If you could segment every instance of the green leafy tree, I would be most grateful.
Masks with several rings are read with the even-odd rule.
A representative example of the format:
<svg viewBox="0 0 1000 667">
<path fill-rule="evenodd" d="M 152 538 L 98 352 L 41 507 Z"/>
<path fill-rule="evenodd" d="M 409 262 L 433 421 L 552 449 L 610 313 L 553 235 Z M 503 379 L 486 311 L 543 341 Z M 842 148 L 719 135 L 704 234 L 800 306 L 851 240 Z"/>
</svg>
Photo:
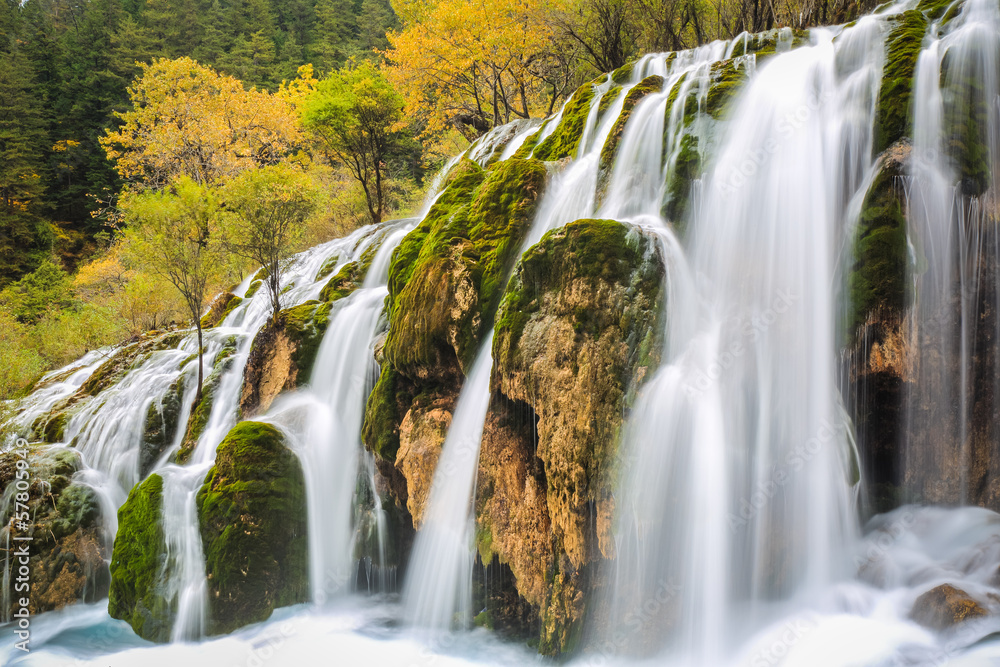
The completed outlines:
<svg viewBox="0 0 1000 667">
<path fill-rule="evenodd" d="M 316 188 L 304 173 L 288 165 L 276 165 L 246 172 L 231 181 L 225 188 L 225 203 L 228 213 L 223 219 L 225 245 L 232 252 L 262 267 L 267 274 L 265 281 L 272 307 L 272 320 L 277 321 L 281 308 L 280 280 L 284 264 L 304 235 L 304 222 L 316 208 Z"/>
<path fill-rule="evenodd" d="M 305 127 L 317 140 L 329 161 L 343 164 L 363 189 L 370 218 L 373 223 L 381 222 L 386 211 L 386 181 L 389 160 L 405 141 L 405 135 L 402 123 L 404 101 L 375 65 L 369 62 L 363 62 L 334 73 L 318 83 L 314 92 L 304 105 L 303 122 Z"/>
<path fill-rule="evenodd" d="M 202 310 L 206 304 L 208 287 L 222 266 L 221 247 L 215 224 L 218 208 L 216 196 L 211 187 L 198 184 L 188 177 L 181 177 L 165 190 L 123 195 L 120 205 L 128 226 L 125 232 L 125 241 L 127 252 L 134 264 L 169 281 L 183 298 L 197 332 L 199 354 L 198 375 L 198 387 L 195 403 L 201 402 L 204 375 L 203 352 Z"/>
</svg>

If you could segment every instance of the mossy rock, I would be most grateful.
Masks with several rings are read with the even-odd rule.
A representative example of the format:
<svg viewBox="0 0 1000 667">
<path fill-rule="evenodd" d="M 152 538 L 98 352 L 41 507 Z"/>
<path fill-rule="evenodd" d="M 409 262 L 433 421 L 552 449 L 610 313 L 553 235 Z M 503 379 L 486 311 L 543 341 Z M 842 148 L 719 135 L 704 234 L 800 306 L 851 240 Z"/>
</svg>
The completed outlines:
<svg viewBox="0 0 1000 667">
<path fill-rule="evenodd" d="M 599 559 L 612 557 L 610 519 L 617 445 L 625 415 L 639 387 L 658 362 L 663 336 L 661 297 L 666 272 L 658 244 L 633 227 L 611 220 L 580 220 L 550 232 L 524 254 L 507 287 L 496 320 L 493 352 L 492 397 L 477 491 L 477 546 L 485 558 L 495 554 L 518 576 L 518 589 L 538 610 L 541 622 L 540 650 L 550 655 L 572 652 L 579 639 L 587 593 L 586 584 Z M 509 417 L 530 414 L 526 456 L 509 446 L 498 460 L 494 442 L 518 440 Z M 528 510 L 515 524 L 506 508 L 527 501 L 518 494 L 529 485 L 544 492 L 542 511 Z M 495 460 L 518 461 L 522 463 L 503 464 L 498 472 Z M 546 526 L 542 536 L 525 526 Z M 536 547 L 540 540 L 551 543 L 551 550 Z M 511 531 L 522 531 L 520 541 L 511 539 Z M 512 473 L 522 476 L 512 483 L 509 478 Z M 482 460 L 493 460 L 483 471 Z"/>
<path fill-rule="evenodd" d="M 724 120 L 727 116 L 730 105 L 733 99 L 749 79 L 752 62 L 744 58 L 730 58 L 730 59 L 717 62 L 712 65 L 710 75 L 711 80 L 708 90 L 705 103 L 705 111 L 716 120 Z"/>
<path fill-rule="evenodd" d="M 892 145 L 909 134 L 912 121 L 910 117 L 912 90 L 917 63 L 922 47 L 922 42 L 928 27 L 928 22 L 922 11 L 910 10 L 890 19 L 893 26 L 887 38 L 888 50 L 877 106 L 875 125 L 874 150 L 876 155 L 880 154 Z"/>
<path fill-rule="evenodd" d="M 200 322 L 203 329 L 207 329 L 217 326 L 238 306 L 242 303 L 243 299 L 230 292 L 226 292 L 217 296 L 212 302 L 207 313 L 201 318 Z"/>
<path fill-rule="evenodd" d="M 577 89 L 565 106 L 558 126 L 553 133 L 535 147 L 531 156 L 537 159 L 545 161 L 554 161 L 569 157 L 575 157 L 583 134 L 590 108 L 591 102 L 595 93 L 594 86 L 588 83 Z"/>
<path fill-rule="evenodd" d="M 344 265 L 338 273 L 330 279 L 322 289 L 319 297 L 320 301 L 332 302 L 346 297 L 362 286 L 374 256 L 375 252 L 366 252 L 360 259 Z"/>
<path fill-rule="evenodd" d="M 266 620 L 275 608 L 307 601 L 309 592 L 306 505 L 304 477 L 298 459 L 285 445 L 281 433 L 271 425 L 254 422 L 243 422 L 234 427 L 219 446 L 215 465 L 208 473 L 196 499 L 208 581 L 210 614 L 208 628 L 209 634 L 224 634 L 251 623 Z"/>
<path fill-rule="evenodd" d="M 701 160 L 698 137 L 686 132 L 682 137 L 679 152 L 669 170 L 667 193 L 667 198 L 663 211 L 663 215 L 679 232 L 683 232 L 690 210 L 691 187 L 693 183 L 701 174 Z"/>
<path fill-rule="evenodd" d="M 154 399 L 147 410 L 145 426 L 139 452 L 139 477 L 145 477 L 162 454 L 173 444 L 178 428 L 184 390 L 184 374 L 168 388 L 165 394 Z"/>
<path fill-rule="evenodd" d="M 620 142 L 627 124 L 635 107 L 650 94 L 662 91 L 664 79 L 656 74 L 645 78 L 641 82 L 630 89 L 623 103 L 622 111 L 611 130 L 600 154 L 600 171 L 605 172 L 611 168 Z"/>
<path fill-rule="evenodd" d="M 79 453 L 67 447 L 34 445 L 27 452 L 28 488 L 16 489 L 17 475 L 23 468 L 25 461 L 17 450 L 0 453 L 0 498 L 19 490 L 27 493 L 27 511 L 31 518 L 30 532 L 26 533 L 13 519 L 14 499 L 0 511 L 0 523 L 9 527 L 12 535 L 31 537 L 28 564 L 31 580 L 30 610 L 33 615 L 55 610 L 80 602 L 95 602 L 106 596 L 109 582 L 106 560 L 108 554 L 103 542 L 103 529 L 100 504 L 96 491 L 72 478 L 83 467 Z M 13 613 L 17 607 L 15 594 L 3 613 Z M 7 584 L 14 588 L 17 568 L 12 568 Z"/>
<path fill-rule="evenodd" d="M 457 378 L 470 365 L 486 328 L 491 324 L 505 278 L 513 263 L 532 220 L 547 174 L 541 162 L 513 158 L 497 164 L 484 172 L 460 163 L 461 174 L 452 181 L 421 224 L 405 238 L 393 255 L 389 280 L 390 327 L 384 350 L 384 357 L 393 368 L 411 378 Z"/>
<path fill-rule="evenodd" d="M 854 263 L 848 276 L 848 288 L 850 296 L 850 310 L 847 323 L 847 340 L 853 340 L 856 333 L 873 311 L 882 311 L 888 315 L 900 317 L 906 305 L 906 277 L 908 262 L 907 228 L 900 180 L 906 173 L 906 163 L 910 149 L 908 143 L 900 143 L 882 156 L 880 170 L 865 197 L 853 244 Z"/>
<path fill-rule="evenodd" d="M 284 330 L 295 347 L 292 360 L 298 370 L 297 382 L 301 385 L 309 381 L 315 359 L 328 325 L 331 308 L 330 304 L 312 301 L 282 311 L 279 319 L 284 325 Z"/>
<path fill-rule="evenodd" d="M 613 71 L 610 76 L 613 83 L 619 85 L 623 85 L 629 83 L 631 80 L 635 66 L 637 61 L 634 60 Z"/>
<path fill-rule="evenodd" d="M 163 595 L 164 583 L 163 577 L 167 566 L 167 555 L 162 524 L 163 479 L 155 473 L 131 490 L 127 500 L 118 513 L 118 529 L 110 566 L 111 582 L 107 609 L 111 616 L 129 623 L 138 636 L 151 641 L 169 642 L 174 613 L 169 602 Z"/>
<path fill-rule="evenodd" d="M 394 464 L 400 443 L 399 426 L 413 398 L 412 386 L 388 364 L 384 364 L 380 376 L 367 400 L 362 435 L 362 439 L 367 449 L 380 459 Z"/>
</svg>

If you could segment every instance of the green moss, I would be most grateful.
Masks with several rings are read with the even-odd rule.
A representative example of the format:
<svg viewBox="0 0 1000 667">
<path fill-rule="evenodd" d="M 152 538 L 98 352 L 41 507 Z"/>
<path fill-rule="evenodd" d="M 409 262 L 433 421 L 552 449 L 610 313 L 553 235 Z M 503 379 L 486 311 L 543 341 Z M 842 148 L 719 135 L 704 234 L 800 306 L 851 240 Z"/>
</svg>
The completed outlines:
<svg viewBox="0 0 1000 667">
<path fill-rule="evenodd" d="M 368 450 L 382 460 L 394 463 L 399 446 L 399 426 L 408 403 L 412 400 L 412 396 L 404 396 L 399 386 L 399 374 L 387 364 L 383 364 L 383 369 L 367 401 L 362 434 L 362 438 Z M 405 403 L 402 407 L 399 402 Z"/>
<path fill-rule="evenodd" d="M 955 166 L 962 193 L 968 196 L 978 196 L 984 194 L 990 186 L 991 175 L 988 132 L 989 128 L 989 108 L 992 102 L 986 98 L 985 83 L 988 72 L 980 58 L 958 63 L 950 50 L 942 61 L 941 88 L 945 111 L 944 116 L 945 148 Z"/>
<path fill-rule="evenodd" d="M 164 395 L 153 400 L 148 408 L 143 436 L 139 452 L 139 468 L 140 476 L 145 476 L 150 470 L 160 456 L 174 441 L 182 408 L 182 401 L 184 390 L 184 376 L 182 375 L 168 389 Z"/>
<path fill-rule="evenodd" d="M 158 475 L 152 475 L 143 482 L 132 489 L 126 502 L 118 511 L 118 528 L 110 566 L 111 582 L 107 610 L 112 617 L 127 621 L 139 636 L 152 641 L 165 642 L 169 640 L 172 615 L 169 603 L 162 594 L 163 574 L 168 563 L 161 520 L 163 487 L 162 478 Z"/>
<path fill-rule="evenodd" d="M 223 376 L 231 366 L 233 357 L 238 345 L 238 338 L 234 336 L 228 339 L 221 350 L 217 354 L 211 371 L 203 383 L 201 400 L 194 406 L 187 422 L 185 436 L 181 446 L 175 456 L 175 461 L 180 464 L 185 464 L 194 450 L 210 419 L 214 402 L 215 394 L 222 380 Z"/>
<path fill-rule="evenodd" d="M 216 326 L 222 322 L 243 300 L 243 299 L 231 293 L 223 293 L 214 299 L 208 311 L 201 319 L 201 325 L 203 329 L 211 328 Z"/>
<path fill-rule="evenodd" d="M 485 174 L 472 172 L 451 184 L 422 223 L 406 237 L 393 258 L 389 281 L 390 328 L 385 347 L 385 358 L 395 369 L 413 377 L 439 372 L 450 373 L 457 363 L 461 368 L 470 363 L 483 332 L 491 323 L 501 287 L 532 219 L 546 176 L 545 167 L 537 161 L 512 158 L 490 168 Z M 456 316 L 451 301 L 470 285 L 475 294 L 464 294 L 468 307 Z"/>
<path fill-rule="evenodd" d="M 928 19 L 935 21 L 949 13 L 948 10 L 961 4 L 960 0 L 920 0 L 916 7 L 916 10 L 924 13 Z"/>
<path fill-rule="evenodd" d="M 308 383 L 316 357 L 329 321 L 329 316 L 332 307 L 330 303 L 323 303 L 316 301 L 310 301 L 298 306 L 282 311 L 279 319 L 295 350 L 292 355 L 292 361 L 298 371 L 297 380 L 300 385 Z"/>
<path fill-rule="evenodd" d="M 567 103 L 564 109 L 558 126 L 552 134 L 534 148 L 532 156 L 537 159 L 547 161 L 554 161 L 569 157 L 575 157 L 586 123 L 594 93 L 594 86 L 588 83 L 580 87 Z"/>
<path fill-rule="evenodd" d="M 913 79 L 923 40 L 927 30 L 927 20 L 921 11 L 909 10 L 893 18 L 895 24 L 888 37 L 888 52 L 879 95 L 875 125 L 874 151 L 877 156 L 894 143 L 908 134 L 911 121 L 910 116 Z"/>
<path fill-rule="evenodd" d="M 611 75 L 611 79 L 614 84 L 621 85 L 628 84 L 631 80 L 636 61 L 633 61 L 615 70 Z"/>
<path fill-rule="evenodd" d="M 281 433 L 271 425 L 254 422 L 244 422 L 234 427 L 219 446 L 216 460 L 197 496 L 199 523 L 204 547 L 210 609 L 209 633 L 215 634 L 227 633 L 245 625 L 267 619 L 275 608 L 305 601 L 308 597 L 308 548 L 306 526 L 304 477 L 298 459 L 285 445 Z"/>
<path fill-rule="evenodd" d="M 711 78 L 705 104 L 705 110 L 709 115 L 718 120 L 725 119 L 730 103 L 749 78 L 749 63 L 742 59 L 733 58 L 713 63 L 711 70 Z"/>
<path fill-rule="evenodd" d="M 848 278 L 848 287 L 850 295 L 850 312 L 846 323 L 848 340 L 852 340 L 871 312 L 882 309 L 899 314 L 904 310 L 906 296 L 905 283 L 908 251 L 906 225 L 901 199 L 896 189 L 899 173 L 898 169 L 883 169 L 875 180 L 866 196 L 854 243 L 854 264 Z"/>
<path fill-rule="evenodd" d="M 599 126 L 603 121 L 606 114 L 621 94 L 623 88 L 619 85 L 615 85 L 603 94 L 598 105 L 598 110 L 597 125 Z"/>
<path fill-rule="evenodd" d="M 698 148 L 698 137 L 691 134 L 685 134 L 681 140 L 680 150 L 668 177 L 667 200 L 663 212 L 666 219 L 672 222 L 676 229 L 683 230 L 683 226 L 688 217 L 692 182 L 699 177 L 701 169 L 701 160 Z"/>
<path fill-rule="evenodd" d="M 640 101 L 650 94 L 662 91 L 664 81 L 662 77 L 655 75 L 644 79 L 630 90 L 623 103 L 622 110 L 611 131 L 601 151 L 600 164 L 600 171 L 608 171 L 613 163 L 620 142 L 626 126 L 634 109 Z"/>
<path fill-rule="evenodd" d="M 52 530 L 55 538 L 59 539 L 68 535 L 80 528 L 85 528 L 96 526 L 100 517 L 100 503 L 96 492 L 88 486 L 81 484 L 71 483 L 59 494 L 56 506 L 58 517 L 53 521 Z"/>
</svg>

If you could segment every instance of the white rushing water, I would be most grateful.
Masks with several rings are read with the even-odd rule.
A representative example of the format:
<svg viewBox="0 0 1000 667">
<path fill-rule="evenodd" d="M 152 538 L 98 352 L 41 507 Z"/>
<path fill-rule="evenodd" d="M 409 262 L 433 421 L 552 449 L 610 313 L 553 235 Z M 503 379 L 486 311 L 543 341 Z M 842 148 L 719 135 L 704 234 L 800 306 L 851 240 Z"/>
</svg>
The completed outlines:
<svg viewBox="0 0 1000 667">
<path fill-rule="evenodd" d="M 356 481 L 359 474 L 359 458 L 362 452 L 361 433 L 366 399 L 374 383 L 376 369 L 373 350 L 387 289 L 389 266 L 392 252 L 417 221 L 403 220 L 379 235 L 380 244 L 361 288 L 336 303 L 314 364 L 309 386 L 277 400 L 265 419 L 282 427 L 300 459 L 306 482 L 311 592 L 313 601 L 321 604 L 348 591 L 354 569 L 353 538 L 353 512 Z"/>
<path fill-rule="evenodd" d="M 1000 307 L 1000 293 L 996 268 L 1000 260 L 1000 239 L 995 231 L 1000 187 L 1000 5 L 989 0 L 967 0 L 960 15 L 945 28 L 933 24 L 919 59 L 915 78 L 913 146 L 906 190 L 910 238 L 916 258 L 913 279 L 914 303 L 909 324 L 912 344 L 919 352 L 914 363 L 915 382 L 909 384 L 903 473 L 909 495 L 932 502 L 984 502 L 984 486 L 996 480 L 970 478 L 974 448 L 997 433 L 976 434 L 972 432 L 977 386 L 1000 388 L 1000 376 L 980 377 L 987 369 L 977 367 L 977 360 L 992 357 L 989 350 L 977 348 L 984 338 L 996 341 L 999 330 L 980 332 L 982 313 Z M 986 151 L 981 158 L 988 171 L 982 183 L 959 164 L 960 151 L 974 149 L 977 143 Z M 974 122 L 973 133 L 960 137 L 958 127 Z M 928 406 L 957 406 L 955 411 L 928 410 Z M 980 420 L 991 410 L 980 406 Z M 949 445 L 932 447 L 945 440 Z"/>
<path fill-rule="evenodd" d="M 473 504 L 481 440 L 490 397 L 490 375 L 492 367 L 492 331 L 483 343 L 457 402 L 453 419 L 441 451 L 422 523 L 411 556 L 411 572 L 404 587 L 405 617 L 409 623 L 434 631 L 448 631 L 452 626 L 468 627 L 471 617 L 471 588 L 474 559 L 474 521 Z"/>
</svg>

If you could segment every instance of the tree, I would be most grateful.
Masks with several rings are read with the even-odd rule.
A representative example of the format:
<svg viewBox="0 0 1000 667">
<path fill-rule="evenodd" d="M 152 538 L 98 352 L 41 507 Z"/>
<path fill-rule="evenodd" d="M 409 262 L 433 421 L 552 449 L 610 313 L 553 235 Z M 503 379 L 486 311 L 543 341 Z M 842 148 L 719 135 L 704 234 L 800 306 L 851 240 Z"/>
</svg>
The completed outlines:
<svg viewBox="0 0 1000 667">
<path fill-rule="evenodd" d="M 50 225 L 42 216 L 42 200 L 44 193 L 42 160 L 45 143 L 45 131 L 42 111 L 32 90 L 33 74 L 26 60 L 18 51 L 6 52 L 0 51 L 0 287 L 35 269 L 50 251 L 53 237 Z"/>
<path fill-rule="evenodd" d="M 363 189 L 369 214 L 373 223 L 381 222 L 386 209 L 386 191 L 385 187 L 387 163 L 394 149 L 400 146 L 402 139 L 403 99 L 374 65 L 369 62 L 363 62 L 334 73 L 319 82 L 313 94 L 304 104 L 303 122 L 308 131 L 319 141 L 329 159 L 344 164 Z"/>
<path fill-rule="evenodd" d="M 169 281 L 183 298 L 197 332 L 198 346 L 198 387 L 195 403 L 200 402 L 204 377 L 202 315 L 210 282 L 217 274 L 222 263 L 220 255 L 221 248 L 215 222 L 218 210 L 214 189 L 182 175 L 164 191 L 130 192 L 123 196 L 119 204 L 128 225 L 124 235 L 125 247 L 133 263 Z"/>
<path fill-rule="evenodd" d="M 294 106 L 282 97 L 257 89 L 245 90 L 238 79 L 220 74 L 185 57 L 173 60 L 159 59 L 151 65 L 142 65 L 142 75 L 128 90 L 133 109 L 114 113 L 123 123 L 118 130 L 108 132 L 100 141 L 119 174 L 139 187 L 159 189 L 183 175 L 200 184 L 213 184 L 253 168 L 275 164 L 294 151 L 301 138 Z"/>
<path fill-rule="evenodd" d="M 0 301 L 18 321 L 28 324 L 35 324 L 49 310 L 65 307 L 70 304 L 70 285 L 68 276 L 63 269 L 49 260 L 45 260 L 33 271 L 0 291 Z"/>
<path fill-rule="evenodd" d="M 322 74 L 330 73 L 344 65 L 353 47 L 359 25 L 353 13 L 351 0 L 318 0 L 316 4 L 317 38 L 312 50 L 318 71 Z"/>
<path fill-rule="evenodd" d="M 405 98 L 408 114 L 426 124 L 428 134 L 452 125 L 461 128 L 468 138 L 472 138 L 512 119 L 548 115 L 574 82 L 566 51 L 557 42 L 554 28 L 547 19 L 549 9 L 546 0 L 442 0 L 428 7 L 418 7 L 418 2 L 396 7 L 406 26 L 401 33 L 391 32 L 388 36 L 392 48 L 384 53 L 388 63 L 386 75 Z"/>
<path fill-rule="evenodd" d="M 283 264 L 291 254 L 304 233 L 303 224 L 316 208 L 316 191 L 308 177 L 299 170 L 286 165 L 276 165 L 246 172 L 232 180 L 225 188 L 225 206 L 227 213 L 223 218 L 225 246 L 232 252 L 262 267 L 266 273 L 265 285 L 269 293 L 272 309 L 272 321 L 277 322 L 281 309 L 281 292 L 280 281 Z"/>
</svg>

